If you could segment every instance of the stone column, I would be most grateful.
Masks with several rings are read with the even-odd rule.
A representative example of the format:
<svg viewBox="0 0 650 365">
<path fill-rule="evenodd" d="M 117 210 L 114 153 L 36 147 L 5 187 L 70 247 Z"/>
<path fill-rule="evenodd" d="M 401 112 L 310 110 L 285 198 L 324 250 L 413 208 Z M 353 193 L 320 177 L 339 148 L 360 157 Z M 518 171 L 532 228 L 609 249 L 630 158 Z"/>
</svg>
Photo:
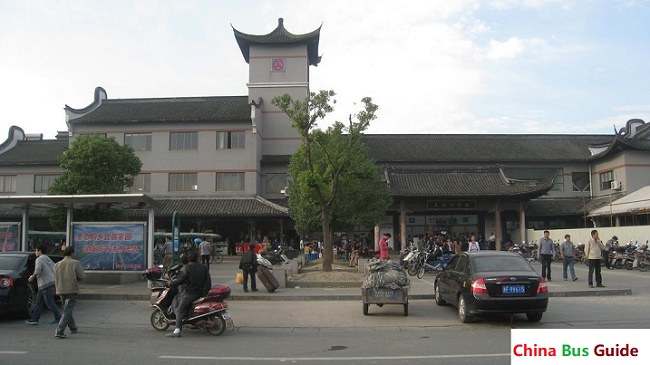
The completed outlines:
<svg viewBox="0 0 650 365">
<path fill-rule="evenodd" d="M 501 213 L 498 200 L 495 202 L 494 211 L 495 228 L 496 250 L 501 250 L 501 244 L 503 239 L 503 235 L 501 217 Z"/>
<path fill-rule="evenodd" d="M 406 206 L 404 199 L 402 199 L 400 205 L 400 217 L 399 221 L 400 227 L 399 233 L 400 231 L 400 251 L 403 252 L 406 250 L 406 244 L 407 246 L 406 237 L 406 209 L 405 204 Z"/>
</svg>

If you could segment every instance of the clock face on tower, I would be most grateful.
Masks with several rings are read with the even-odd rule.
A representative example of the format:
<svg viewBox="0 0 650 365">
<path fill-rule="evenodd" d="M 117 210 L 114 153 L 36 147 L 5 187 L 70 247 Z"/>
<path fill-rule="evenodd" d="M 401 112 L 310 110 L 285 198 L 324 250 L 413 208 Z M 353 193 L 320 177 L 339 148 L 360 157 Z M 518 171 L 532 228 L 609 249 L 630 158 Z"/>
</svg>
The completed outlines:
<svg viewBox="0 0 650 365">
<path fill-rule="evenodd" d="M 276 58 L 272 59 L 272 71 L 275 72 L 284 72 L 285 70 L 285 59 L 279 58 Z"/>
</svg>

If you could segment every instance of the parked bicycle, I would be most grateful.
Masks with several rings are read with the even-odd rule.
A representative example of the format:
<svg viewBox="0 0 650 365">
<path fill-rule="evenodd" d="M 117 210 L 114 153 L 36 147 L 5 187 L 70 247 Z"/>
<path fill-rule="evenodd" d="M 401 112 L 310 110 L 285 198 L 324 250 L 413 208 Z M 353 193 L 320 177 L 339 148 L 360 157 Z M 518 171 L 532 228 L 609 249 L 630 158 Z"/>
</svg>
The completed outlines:
<svg viewBox="0 0 650 365">
<path fill-rule="evenodd" d="M 212 243 L 211 246 L 211 254 L 210 252 L 211 259 L 211 263 L 219 263 L 223 262 L 224 256 L 219 250 L 219 248 L 216 243 Z"/>
</svg>

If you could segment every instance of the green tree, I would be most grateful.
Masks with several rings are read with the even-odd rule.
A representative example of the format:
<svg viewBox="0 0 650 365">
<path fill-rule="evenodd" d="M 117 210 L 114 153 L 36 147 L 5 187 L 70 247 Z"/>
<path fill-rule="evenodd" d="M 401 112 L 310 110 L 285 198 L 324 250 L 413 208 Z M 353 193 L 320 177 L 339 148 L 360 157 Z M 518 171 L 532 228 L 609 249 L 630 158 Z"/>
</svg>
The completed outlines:
<svg viewBox="0 0 650 365">
<path fill-rule="evenodd" d="M 104 137 L 98 134 L 78 136 L 66 151 L 59 158 L 60 164 L 64 171 L 50 187 L 48 194 L 53 195 L 111 194 L 119 194 L 124 193 L 125 189 L 133 185 L 135 176 L 140 172 L 142 163 L 130 146 L 118 144 L 114 137 Z M 87 209 L 75 210 L 75 219 L 92 221 L 101 220 L 118 220 L 123 218 L 120 211 L 111 209 L 110 204 L 95 204 L 94 209 Z M 50 215 L 50 221 L 55 229 L 63 229 L 65 220 L 65 211 L 55 210 Z"/>
<path fill-rule="evenodd" d="M 291 159 L 289 169 L 289 209 L 291 217 L 296 221 L 296 229 L 300 232 L 316 231 L 320 225 L 323 236 L 323 271 L 332 271 L 333 255 L 332 232 L 336 229 L 343 229 L 356 225 L 376 225 L 391 201 L 386 184 L 380 180 L 380 171 L 371 157 L 361 139 L 364 132 L 376 117 L 377 105 L 368 97 L 362 99 L 363 110 L 349 117 L 348 125 L 338 122 L 324 131 L 319 128 L 317 123 L 333 110 L 335 92 L 322 90 L 318 93 L 311 93 L 309 98 L 302 100 L 294 100 L 287 94 L 272 99 L 272 103 L 282 110 L 293 121 L 292 125 L 302 137 L 302 143 Z"/>
</svg>

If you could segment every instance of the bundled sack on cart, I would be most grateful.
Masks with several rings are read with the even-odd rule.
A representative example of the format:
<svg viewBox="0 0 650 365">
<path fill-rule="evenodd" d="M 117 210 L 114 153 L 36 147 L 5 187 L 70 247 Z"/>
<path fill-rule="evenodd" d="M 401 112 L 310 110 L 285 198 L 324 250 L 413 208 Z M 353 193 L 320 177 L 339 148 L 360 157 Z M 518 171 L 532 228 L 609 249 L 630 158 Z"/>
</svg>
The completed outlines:
<svg viewBox="0 0 650 365">
<path fill-rule="evenodd" d="M 368 265 L 368 272 L 362 284 L 362 288 L 372 288 L 377 289 L 381 288 L 396 289 L 409 285 L 410 282 L 404 269 L 397 263 L 391 261 L 371 260 Z"/>
</svg>

